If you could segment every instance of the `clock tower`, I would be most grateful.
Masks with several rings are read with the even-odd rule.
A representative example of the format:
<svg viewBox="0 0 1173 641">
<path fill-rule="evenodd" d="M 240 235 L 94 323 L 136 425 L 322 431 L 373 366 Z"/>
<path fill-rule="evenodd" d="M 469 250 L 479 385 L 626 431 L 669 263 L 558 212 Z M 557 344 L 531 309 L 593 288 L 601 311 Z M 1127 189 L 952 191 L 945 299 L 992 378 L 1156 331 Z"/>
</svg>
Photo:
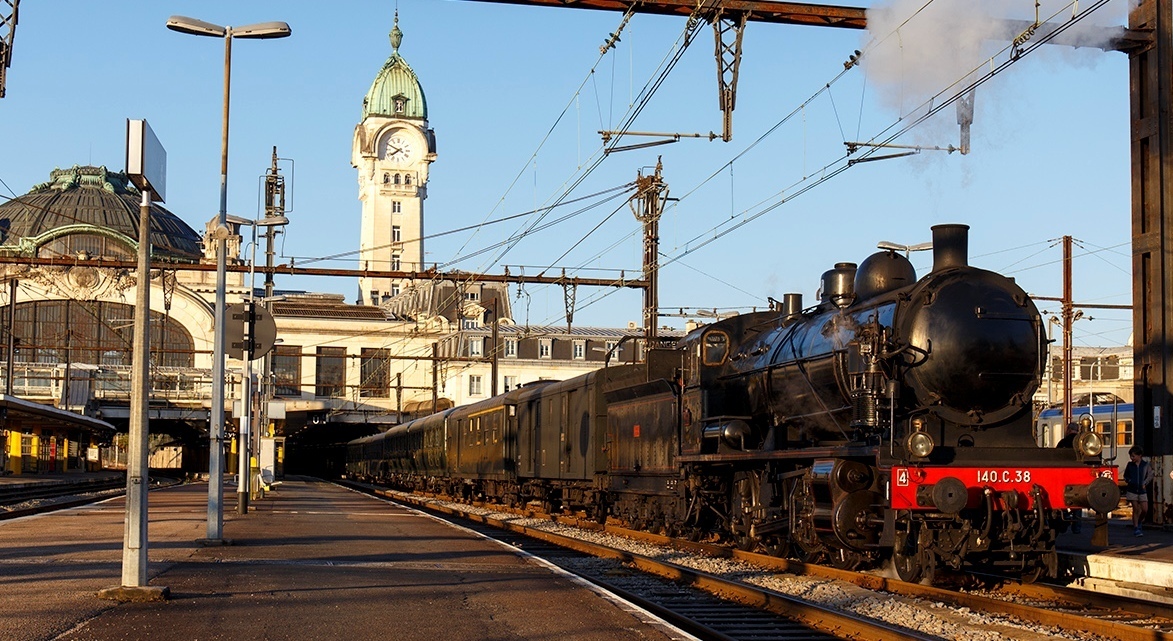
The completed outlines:
<svg viewBox="0 0 1173 641">
<path fill-rule="evenodd" d="M 393 51 L 374 80 L 363 101 L 362 121 L 356 126 L 352 149 L 352 165 L 358 169 L 359 198 L 362 204 L 359 270 L 419 272 L 424 269 L 423 228 L 423 210 L 430 163 L 436 159 L 436 145 L 433 131 L 428 126 L 426 100 L 417 76 L 399 53 L 403 35 L 398 26 L 397 11 L 390 39 Z M 359 303 L 378 305 L 406 289 L 410 279 L 362 276 L 359 280 Z"/>
</svg>

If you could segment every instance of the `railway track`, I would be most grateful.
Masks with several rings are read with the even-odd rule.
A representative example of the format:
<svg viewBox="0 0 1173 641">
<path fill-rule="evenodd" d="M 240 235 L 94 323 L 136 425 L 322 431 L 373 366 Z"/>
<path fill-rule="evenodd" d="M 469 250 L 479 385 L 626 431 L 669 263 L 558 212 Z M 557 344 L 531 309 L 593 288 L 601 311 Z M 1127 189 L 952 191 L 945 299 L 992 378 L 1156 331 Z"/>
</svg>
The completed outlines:
<svg viewBox="0 0 1173 641">
<path fill-rule="evenodd" d="M 838 611 L 678 565 L 579 539 L 516 525 L 423 500 L 415 501 L 361 484 L 342 483 L 347 487 L 424 509 L 486 536 L 506 543 L 575 575 L 650 612 L 700 639 L 726 641 L 786 638 L 795 640 L 848 638 L 864 640 L 934 640 L 938 638 L 901 627 Z"/>
<path fill-rule="evenodd" d="M 545 522 L 613 535 L 687 553 L 749 565 L 765 571 L 844 583 L 877 593 L 949 606 L 958 609 L 1007 617 L 1038 627 L 1060 631 L 1081 631 L 1093 637 L 1126 641 L 1173 640 L 1173 608 L 1159 604 L 1056 585 L 1004 583 L 956 589 L 908 583 L 878 575 L 797 562 L 716 545 L 691 542 L 579 520 L 571 517 L 545 515 L 493 505 L 483 508 L 438 502 L 436 497 L 411 496 L 374 489 L 369 490 L 415 506 L 540 538 L 556 536 L 572 547 L 584 545 L 579 539 L 553 534 L 532 522 Z M 707 580 L 674 563 L 668 568 L 658 567 L 656 559 L 643 560 L 648 557 L 619 551 L 597 553 L 619 559 L 626 566 L 699 587 L 754 607 L 781 607 L 769 605 L 776 593 L 740 582 L 735 590 Z M 489 510 L 495 513 L 509 513 L 519 515 L 515 520 L 474 513 Z M 843 636 L 847 628 L 823 627 L 824 631 Z M 873 638 L 847 634 L 852 638 Z M 910 638 L 905 630 L 903 638 Z"/>
<path fill-rule="evenodd" d="M 6 520 L 89 504 L 125 493 L 126 481 L 124 477 L 112 477 L 95 479 L 82 479 L 57 483 L 31 483 L 18 486 L 0 487 L 0 520 Z M 151 477 L 151 488 L 179 483 L 179 480 L 165 477 Z"/>
</svg>

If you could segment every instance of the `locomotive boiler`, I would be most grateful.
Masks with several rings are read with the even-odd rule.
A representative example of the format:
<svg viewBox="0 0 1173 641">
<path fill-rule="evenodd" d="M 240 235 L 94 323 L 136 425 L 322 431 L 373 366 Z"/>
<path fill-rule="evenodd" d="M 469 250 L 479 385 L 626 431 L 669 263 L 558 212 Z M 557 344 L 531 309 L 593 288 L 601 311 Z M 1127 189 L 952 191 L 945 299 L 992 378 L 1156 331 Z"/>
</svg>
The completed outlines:
<svg viewBox="0 0 1173 641">
<path fill-rule="evenodd" d="M 879 252 L 858 265 L 842 262 L 823 274 L 818 302 L 804 309 L 799 295 L 787 293 L 780 310 L 740 315 L 701 327 L 673 345 L 649 349 L 646 362 L 606 368 L 574 379 L 505 395 L 397 427 L 352 445 L 350 471 L 362 477 L 391 468 L 400 484 L 444 486 L 503 502 L 538 500 L 551 507 L 581 509 L 595 517 L 691 537 L 730 540 L 743 548 L 854 567 L 892 561 L 901 578 L 916 580 L 931 574 L 939 564 L 977 566 L 1027 578 L 1056 573 L 1055 538 L 1063 511 L 1078 507 L 1108 513 L 1120 500 L 1113 467 L 1103 465 L 1098 434 L 1084 431 L 1073 449 L 1039 449 L 1034 441 L 1031 397 L 1041 381 L 1046 343 L 1043 321 L 1031 298 L 1010 278 L 968 265 L 966 225 L 934 226 L 934 265 L 919 280 L 909 260 L 893 251 Z M 492 437 L 471 434 L 468 425 L 495 425 Z M 539 443 L 566 443 L 570 433 L 576 445 L 531 451 Z M 525 464 L 539 455 L 556 457 L 545 467 Z M 430 444 L 426 459 L 416 442 Z"/>
</svg>

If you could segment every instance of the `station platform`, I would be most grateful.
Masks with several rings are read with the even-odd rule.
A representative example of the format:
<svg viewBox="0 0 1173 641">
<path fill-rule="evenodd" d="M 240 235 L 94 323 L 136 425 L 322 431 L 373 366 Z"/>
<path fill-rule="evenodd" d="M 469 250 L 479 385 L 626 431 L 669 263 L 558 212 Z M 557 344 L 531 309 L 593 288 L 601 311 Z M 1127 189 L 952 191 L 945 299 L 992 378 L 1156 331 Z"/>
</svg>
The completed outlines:
<svg viewBox="0 0 1173 641">
<path fill-rule="evenodd" d="M 1082 521 L 1080 533 L 1068 532 L 1060 534 L 1057 539 L 1061 565 L 1069 569 L 1075 580 L 1071 586 L 1134 597 L 1173 605 L 1173 531 L 1150 524 L 1145 526 L 1141 537 L 1134 536 L 1130 515 L 1108 519 L 1108 543 L 1106 547 L 1091 544 L 1095 528 L 1094 519 L 1085 517 Z"/>
<path fill-rule="evenodd" d="M 58 512 L 0 522 L 0 638 L 8 641 L 150 639 L 157 641 L 210 641 L 226 639 L 385 641 L 479 641 L 485 639 L 573 639 L 588 641 L 663 641 L 688 638 L 647 613 L 601 595 L 588 586 L 504 546 L 421 513 L 325 483 L 287 479 L 243 515 L 235 514 L 236 495 L 226 486 L 221 541 L 199 541 L 207 537 L 207 483 L 191 483 L 149 492 L 149 586 L 168 588 L 170 600 L 126 604 L 97 598 L 98 591 L 121 584 L 125 507 L 121 498 Z"/>
</svg>

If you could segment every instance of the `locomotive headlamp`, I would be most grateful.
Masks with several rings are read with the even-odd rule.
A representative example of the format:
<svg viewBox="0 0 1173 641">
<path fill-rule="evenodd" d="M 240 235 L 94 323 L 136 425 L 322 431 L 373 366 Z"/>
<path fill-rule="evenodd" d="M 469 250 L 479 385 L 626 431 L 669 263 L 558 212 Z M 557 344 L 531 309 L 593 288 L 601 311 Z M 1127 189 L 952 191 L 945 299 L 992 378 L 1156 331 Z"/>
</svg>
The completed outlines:
<svg viewBox="0 0 1173 641">
<path fill-rule="evenodd" d="M 920 458 L 925 458 L 929 456 L 935 447 L 932 437 L 927 433 L 923 431 L 917 431 L 909 434 L 905 442 L 906 449 L 913 457 Z"/>
<path fill-rule="evenodd" d="M 1103 449 L 1103 441 L 1098 433 L 1090 431 L 1084 431 L 1079 434 L 1075 441 L 1075 447 L 1078 453 L 1084 457 L 1092 457 L 1099 456 Z"/>
</svg>

